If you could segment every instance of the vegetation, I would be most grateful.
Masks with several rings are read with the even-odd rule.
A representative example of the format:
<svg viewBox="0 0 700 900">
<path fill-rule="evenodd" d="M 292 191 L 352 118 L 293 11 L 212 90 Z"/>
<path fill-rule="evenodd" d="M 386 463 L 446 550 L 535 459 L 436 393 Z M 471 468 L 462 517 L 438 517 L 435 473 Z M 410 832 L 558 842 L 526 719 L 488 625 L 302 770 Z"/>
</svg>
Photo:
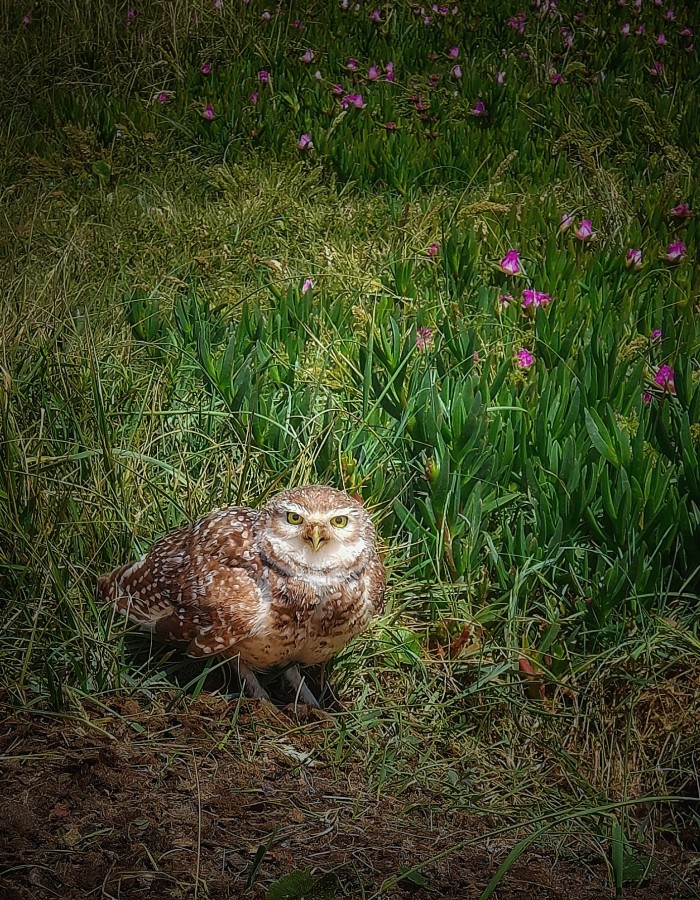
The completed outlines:
<svg viewBox="0 0 700 900">
<path fill-rule="evenodd" d="M 150 652 L 93 600 L 96 574 L 144 552 L 157 535 L 218 505 L 259 504 L 281 487 L 315 480 L 358 494 L 375 517 L 391 573 L 387 613 L 333 665 L 330 680 L 344 711 L 332 714 L 319 751 L 335 771 L 360 758 L 372 791 L 397 795 L 419 786 L 438 810 L 469 808 L 521 829 L 489 892 L 532 839 L 552 838 L 600 853 L 616 890 L 649 876 L 655 852 L 649 834 L 665 835 L 691 851 L 700 820 L 697 773 L 700 711 L 699 611 L 700 461 L 698 170 L 692 165 L 700 124 L 691 4 L 537 3 L 523 13 L 504 2 L 421 8 L 407 4 L 279 4 L 194 0 L 119 8 L 87 0 L 6 8 L 0 38 L 0 96 L 9 116 L 2 135 L 0 520 L 1 678 L 7 707 L 89 718 L 90 705 L 127 692 L 144 704 L 196 699 L 212 666 L 194 669 L 169 647 Z M 687 890 L 698 872 L 690 867 L 676 873 Z"/>
</svg>

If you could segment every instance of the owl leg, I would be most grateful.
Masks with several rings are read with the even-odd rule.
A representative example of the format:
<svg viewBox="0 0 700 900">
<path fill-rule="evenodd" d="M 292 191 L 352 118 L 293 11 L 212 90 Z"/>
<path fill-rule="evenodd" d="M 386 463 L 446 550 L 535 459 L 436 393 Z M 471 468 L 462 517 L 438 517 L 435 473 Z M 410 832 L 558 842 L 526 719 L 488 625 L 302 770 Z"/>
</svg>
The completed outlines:
<svg viewBox="0 0 700 900">
<path fill-rule="evenodd" d="M 284 670 L 283 675 L 284 677 L 296 692 L 297 698 L 313 708 L 320 709 L 320 704 L 306 684 L 304 678 L 300 673 L 298 665 L 294 665 Z"/>
<path fill-rule="evenodd" d="M 231 659 L 231 664 L 238 674 L 242 689 L 249 698 L 258 700 L 262 700 L 270 702 L 270 698 L 267 692 L 260 684 L 252 669 L 251 669 L 243 663 L 239 656 L 236 658 Z"/>
</svg>

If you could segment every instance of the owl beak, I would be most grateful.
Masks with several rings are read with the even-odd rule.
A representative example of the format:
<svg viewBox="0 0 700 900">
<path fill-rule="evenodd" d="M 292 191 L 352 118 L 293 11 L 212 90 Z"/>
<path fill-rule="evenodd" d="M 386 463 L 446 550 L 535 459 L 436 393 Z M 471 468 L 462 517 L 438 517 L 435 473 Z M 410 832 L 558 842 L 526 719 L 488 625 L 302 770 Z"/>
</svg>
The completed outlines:
<svg viewBox="0 0 700 900">
<path fill-rule="evenodd" d="M 318 524 L 314 524 L 312 528 L 310 534 L 307 538 L 311 543 L 316 552 L 327 539 L 326 535 Z"/>
</svg>

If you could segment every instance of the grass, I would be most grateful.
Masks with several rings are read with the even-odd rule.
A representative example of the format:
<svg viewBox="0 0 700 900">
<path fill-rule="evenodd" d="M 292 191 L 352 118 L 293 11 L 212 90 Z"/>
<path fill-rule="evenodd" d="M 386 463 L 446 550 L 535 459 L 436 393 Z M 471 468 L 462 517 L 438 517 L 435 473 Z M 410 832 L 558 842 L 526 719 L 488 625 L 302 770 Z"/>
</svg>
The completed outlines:
<svg viewBox="0 0 700 900">
<path fill-rule="evenodd" d="M 698 825 L 697 747 L 700 692 L 697 539 L 700 517 L 697 221 L 667 215 L 681 200 L 697 207 L 698 183 L 691 162 L 697 127 L 697 61 L 678 32 L 692 11 L 678 8 L 662 77 L 650 76 L 654 40 L 618 37 L 626 10 L 593 10 L 582 23 L 563 11 L 576 36 L 572 50 L 562 48 L 559 21 L 532 11 L 524 39 L 505 24 L 513 9 L 473 10 L 422 31 L 414 13 L 398 4 L 379 30 L 364 17 L 308 8 L 299 13 L 308 31 L 299 33 L 280 11 L 265 31 L 259 13 L 155 3 L 129 23 L 98 5 L 49 4 L 25 26 L 17 10 L 7 11 L 0 46 L 3 103 L 10 113 L 0 146 L 4 176 L 0 337 L 0 589 L 5 613 L 0 645 L 4 702 L 11 708 L 90 719 L 91 704 L 126 693 L 147 704 L 196 702 L 209 671 L 187 665 L 171 648 L 147 647 L 93 601 L 95 575 L 145 551 L 158 535 L 221 504 L 260 504 L 282 486 L 321 480 L 360 494 L 376 520 L 391 574 L 387 614 L 332 665 L 331 683 L 344 708 L 319 738 L 318 751 L 338 777 L 360 759 L 370 792 L 401 798 L 419 789 L 437 815 L 465 809 L 576 853 L 586 848 L 606 859 L 613 888 L 637 882 L 659 839 L 692 849 Z M 367 64 L 395 58 L 398 83 L 370 83 L 344 69 L 350 55 Z M 342 110 L 328 88 L 337 79 L 362 91 L 367 108 Z M 524 274 L 509 279 L 496 266 L 508 248 L 520 249 Z M 550 305 L 524 311 L 519 293 L 532 286 L 553 296 Z M 596 239 L 580 242 L 572 234 L 581 218 L 592 218 Z M 675 239 L 687 244 L 687 257 L 675 266 L 663 257 Z M 446 53 L 459 45 L 464 77 L 455 80 Z M 324 81 L 297 59 L 311 45 Z M 642 248 L 642 270 L 625 268 L 626 251 Z M 531 350 L 536 363 L 521 370 L 514 361 L 519 348 Z M 663 364 L 674 367 L 673 390 L 655 380 Z M 526 844 L 505 846 L 504 875 Z M 673 29 L 652 9 L 647 30 Z M 559 235 L 560 215 L 576 213 L 574 228 Z M 484 122 L 469 113 L 479 96 L 487 102 Z M 313 135 L 313 153 L 295 146 L 302 131 Z M 256 81 L 261 67 L 273 72 L 270 90 Z M 564 71 L 564 85 L 548 84 L 550 68 Z M 430 328 L 429 347 L 415 343 L 418 328 Z M 205 101 L 217 109 L 210 124 L 201 115 Z"/>
</svg>

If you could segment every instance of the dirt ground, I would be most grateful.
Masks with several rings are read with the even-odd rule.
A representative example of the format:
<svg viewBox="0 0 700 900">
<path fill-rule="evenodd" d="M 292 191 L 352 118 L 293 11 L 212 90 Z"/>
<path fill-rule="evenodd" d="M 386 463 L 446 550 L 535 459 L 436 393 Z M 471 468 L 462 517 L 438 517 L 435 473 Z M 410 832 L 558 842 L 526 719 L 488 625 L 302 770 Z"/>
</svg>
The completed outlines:
<svg viewBox="0 0 700 900">
<path fill-rule="evenodd" d="M 264 898 L 271 883 L 293 870 L 308 867 L 336 874 L 339 897 L 426 898 L 478 898 L 518 838 L 511 834 L 477 839 L 501 824 L 493 818 L 433 812 L 421 796 L 378 797 L 369 793 L 359 765 L 344 766 L 342 780 L 333 778 L 320 753 L 326 720 L 303 720 L 253 704 L 244 704 L 234 725 L 232 704 L 208 695 L 192 703 L 187 711 L 145 712 L 133 698 L 114 698 L 108 707 L 90 709 L 87 719 L 4 713 L 0 741 L 0 899 L 7 900 L 106 898 L 137 900 Z M 613 897 L 601 857 L 575 858 L 535 845 L 521 856 L 496 891 L 496 898 L 592 898 Z M 673 872 L 687 873 L 692 854 L 656 844 L 657 872 L 643 885 L 624 888 L 624 898 L 679 898 L 700 896 L 700 891 L 679 882 Z M 419 878 L 380 888 L 386 880 L 471 838 L 477 842 L 427 864 Z M 264 844 L 269 847 L 254 871 L 256 855 Z"/>
</svg>

